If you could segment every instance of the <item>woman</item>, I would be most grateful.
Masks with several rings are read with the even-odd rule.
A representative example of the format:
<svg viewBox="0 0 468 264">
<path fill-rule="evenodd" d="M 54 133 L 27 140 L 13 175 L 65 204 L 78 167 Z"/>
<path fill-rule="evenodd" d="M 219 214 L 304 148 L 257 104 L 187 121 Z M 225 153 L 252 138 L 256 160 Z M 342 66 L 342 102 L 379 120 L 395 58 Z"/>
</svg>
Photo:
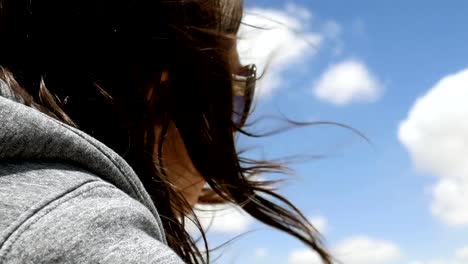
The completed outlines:
<svg viewBox="0 0 468 264">
<path fill-rule="evenodd" d="M 195 203 L 233 203 L 241 206 L 247 213 L 266 224 L 293 235 L 316 251 L 326 263 L 331 263 L 331 258 L 321 245 L 318 234 L 296 208 L 264 184 L 249 180 L 248 176 L 258 172 L 278 169 L 275 165 L 240 158 L 235 149 L 234 138 L 236 133 L 246 133 L 242 129 L 250 107 L 256 77 L 254 66 L 240 67 L 236 49 L 236 37 L 243 11 L 242 0 L 118 1 L 0 0 L 1 71 L 0 130 L 0 263 L 191 263 L 210 262 L 200 252 L 184 228 L 183 216 L 191 214 Z"/>
</svg>

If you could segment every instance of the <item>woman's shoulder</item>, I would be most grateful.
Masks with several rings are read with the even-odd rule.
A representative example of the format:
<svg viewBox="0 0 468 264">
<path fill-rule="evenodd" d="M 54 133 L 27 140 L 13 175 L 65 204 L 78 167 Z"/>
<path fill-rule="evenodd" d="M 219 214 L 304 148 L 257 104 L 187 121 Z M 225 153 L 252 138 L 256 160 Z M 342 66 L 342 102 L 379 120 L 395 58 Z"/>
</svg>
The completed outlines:
<svg viewBox="0 0 468 264">
<path fill-rule="evenodd" d="M 7 235 L 9 229 L 15 229 L 14 226 L 18 226 L 55 201 L 59 200 L 68 194 L 74 193 L 87 185 L 94 184 L 104 185 L 108 188 L 115 188 L 110 184 L 106 183 L 98 177 L 83 170 L 73 166 L 56 163 L 30 163 L 26 162 L 8 163 L 3 162 L 0 166 L 0 210 L 2 216 L 0 219 L 0 237 Z"/>
<path fill-rule="evenodd" d="M 158 223 L 149 210 L 142 204 L 111 184 L 92 174 L 72 166 L 50 163 L 35 164 L 24 163 L 20 164 L 0 164 L 0 250 L 0 263 L 24 263 L 54 263 L 64 259 L 72 260 L 76 263 L 100 262 L 105 263 L 132 263 L 132 260 L 150 262 L 164 260 L 160 263 L 181 263 L 175 255 L 164 244 Z M 114 262 L 120 259 L 124 262 Z"/>
</svg>

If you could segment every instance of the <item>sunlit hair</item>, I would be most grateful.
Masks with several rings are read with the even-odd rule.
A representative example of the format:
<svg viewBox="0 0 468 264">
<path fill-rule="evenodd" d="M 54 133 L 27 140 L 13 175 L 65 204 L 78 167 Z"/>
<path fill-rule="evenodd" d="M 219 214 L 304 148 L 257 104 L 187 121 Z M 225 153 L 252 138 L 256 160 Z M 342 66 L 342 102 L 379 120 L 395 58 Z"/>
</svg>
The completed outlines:
<svg viewBox="0 0 468 264">
<path fill-rule="evenodd" d="M 318 253 L 325 263 L 332 263 L 332 259 L 323 246 L 318 233 L 300 212 L 287 200 L 275 192 L 267 185 L 248 179 L 259 172 L 280 171 L 282 166 L 241 158 L 235 147 L 234 133 L 244 132 L 232 122 L 233 110 L 233 75 L 240 66 L 236 53 L 236 38 L 243 12 L 242 0 L 174 0 L 94 1 L 32 0 L 28 1 L 0 0 L 0 32 L 2 49 L 0 78 L 8 84 L 22 102 L 72 126 L 76 127 L 98 139 L 118 153 L 132 166 L 148 191 L 161 216 L 169 246 L 187 263 L 209 262 L 209 254 L 204 255 L 197 247 L 178 216 L 192 210 L 178 191 L 167 181 L 164 171 L 164 141 L 169 125 L 174 124 L 182 138 L 192 162 L 209 186 L 200 199 L 201 203 L 231 203 L 239 205 L 249 214 L 260 221 L 296 237 Z M 160 84 L 161 76 L 166 70 L 169 74 L 169 80 Z M 163 129 L 155 131 L 156 125 Z"/>
</svg>

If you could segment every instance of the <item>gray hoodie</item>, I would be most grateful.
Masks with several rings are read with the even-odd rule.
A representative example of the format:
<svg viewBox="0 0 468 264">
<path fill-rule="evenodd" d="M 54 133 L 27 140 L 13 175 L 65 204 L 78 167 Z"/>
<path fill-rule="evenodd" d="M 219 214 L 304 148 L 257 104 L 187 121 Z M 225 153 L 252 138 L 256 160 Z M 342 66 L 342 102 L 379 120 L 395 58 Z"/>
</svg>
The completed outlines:
<svg viewBox="0 0 468 264">
<path fill-rule="evenodd" d="M 167 247 L 162 225 L 157 211 L 139 179 L 130 166 L 119 156 L 106 146 L 82 132 L 21 104 L 17 100 L 9 91 L 4 82 L 0 81 L 0 263 L 183 263 L 172 250 Z"/>
</svg>

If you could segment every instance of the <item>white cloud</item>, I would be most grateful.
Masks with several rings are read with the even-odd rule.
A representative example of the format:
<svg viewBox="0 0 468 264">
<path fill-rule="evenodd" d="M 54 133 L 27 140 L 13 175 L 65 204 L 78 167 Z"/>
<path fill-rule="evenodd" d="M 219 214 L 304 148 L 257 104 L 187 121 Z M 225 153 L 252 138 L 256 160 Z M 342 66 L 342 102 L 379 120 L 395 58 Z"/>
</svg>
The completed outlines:
<svg viewBox="0 0 468 264">
<path fill-rule="evenodd" d="M 253 223 L 254 222 L 253 218 L 243 211 L 238 207 L 230 205 L 197 205 L 195 208 L 195 212 L 204 230 L 208 230 L 210 232 L 232 234 L 240 234 L 246 232 Z M 191 221 L 187 221 L 187 229 L 191 233 L 196 233 L 196 228 Z"/>
<path fill-rule="evenodd" d="M 374 102 L 382 95 L 383 86 L 376 76 L 370 71 L 364 63 L 358 60 L 347 60 L 334 65 L 333 65 L 326 70 L 315 84 L 313 90 L 316 97 L 324 101 L 338 105 L 344 105 L 356 102 Z"/>
<path fill-rule="evenodd" d="M 248 64 L 253 63 L 257 64 L 259 73 L 262 73 L 267 65 L 266 73 L 258 84 L 257 95 L 262 96 L 269 96 L 273 94 L 275 90 L 282 86 L 284 82 L 282 74 L 288 68 L 316 54 L 320 47 L 323 39 L 322 33 L 309 31 L 309 26 L 312 20 L 312 13 L 307 9 L 296 5 L 290 4 L 283 10 L 275 9 L 253 8 L 247 10 L 243 20 L 246 25 L 242 25 L 239 33 L 240 39 L 238 43 L 238 48 L 242 64 Z"/>
<path fill-rule="evenodd" d="M 328 221 L 325 217 L 321 216 L 313 216 L 309 218 L 309 222 L 322 234 L 326 233 L 328 229 L 329 225 L 328 226 Z"/>
<path fill-rule="evenodd" d="M 364 236 L 360 236 L 347 239 L 339 243 L 335 248 L 334 253 L 337 258 L 344 263 L 349 264 L 380 264 L 393 263 L 401 257 L 401 251 L 399 247 L 393 243 L 388 241 L 374 239 Z"/>
<path fill-rule="evenodd" d="M 416 262 L 413 264 L 464 264 L 468 263 L 468 246 L 466 247 L 460 248 L 455 251 L 454 258 L 453 256 L 449 258 L 445 259 L 440 259 L 424 261 Z"/>
<path fill-rule="evenodd" d="M 464 246 L 466 247 L 461 248 L 457 250 L 456 249 L 455 255 L 457 260 L 464 261 L 465 263 L 468 262 L 468 246 Z"/>
<path fill-rule="evenodd" d="M 337 244 L 331 251 L 332 255 L 342 263 L 349 264 L 383 264 L 394 263 L 395 261 L 399 260 L 402 254 L 400 248 L 395 244 L 389 241 L 373 239 L 365 236 L 359 236 L 346 239 Z M 322 263 L 318 255 L 310 249 L 298 249 L 291 252 L 288 262 L 290 264 L 320 264 Z"/>
<path fill-rule="evenodd" d="M 395 244 L 389 241 L 374 239 L 367 236 L 356 236 L 343 240 L 330 249 L 331 253 L 340 263 L 351 264 L 384 264 L 393 263 L 398 260 L 399 260 L 402 254 L 400 248 Z M 318 254 L 310 249 L 305 248 L 303 249 L 297 249 L 291 252 L 288 259 L 288 264 L 323 264 Z M 322 216 L 310 217 L 310 221 L 322 232 L 328 228 L 328 221 Z"/>
<path fill-rule="evenodd" d="M 457 263 L 449 260 L 435 259 L 436 260 L 419 261 L 412 261 L 408 264 L 460 264 L 462 263 Z"/>
<path fill-rule="evenodd" d="M 318 255 L 314 252 L 309 249 L 302 249 L 300 250 L 296 250 L 292 252 L 291 253 L 288 260 L 288 264 L 322 264 L 322 262 Z"/>
<path fill-rule="evenodd" d="M 306 249 L 297 249 L 291 252 L 289 256 L 288 263 L 291 264 L 322 264 L 320 257 L 313 251 L 309 249 L 305 248 Z M 308 218 L 309 222 L 321 233 L 325 233 L 328 228 L 328 220 L 323 216 L 317 215 L 319 216 L 313 216 Z"/>
<path fill-rule="evenodd" d="M 435 259 L 422 261 L 420 260 L 416 260 L 409 263 L 410 264 L 464 264 L 468 263 L 468 246 L 466 246 L 455 250 L 454 256 L 451 256 L 445 259 Z"/>
<path fill-rule="evenodd" d="M 468 69 L 445 77 L 436 84 L 424 95 L 416 101 L 405 120 L 399 126 L 399 138 L 410 154 L 417 168 L 440 178 L 432 189 L 432 213 L 446 223 L 455 226 L 468 225 L 468 176 L 468 121 L 468 105 L 466 101 L 468 97 Z"/>
<path fill-rule="evenodd" d="M 448 178 L 439 180 L 432 189 L 433 200 L 431 208 L 434 215 L 438 217 L 448 224 L 454 226 L 468 225 L 468 205 L 465 203 L 468 199 L 468 179 L 452 178 L 454 179 Z"/>
<path fill-rule="evenodd" d="M 266 248 L 257 248 L 255 251 L 255 256 L 258 258 L 263 258 L 267 256 L 269 252 L 268 251 Z"/>
</svg>

